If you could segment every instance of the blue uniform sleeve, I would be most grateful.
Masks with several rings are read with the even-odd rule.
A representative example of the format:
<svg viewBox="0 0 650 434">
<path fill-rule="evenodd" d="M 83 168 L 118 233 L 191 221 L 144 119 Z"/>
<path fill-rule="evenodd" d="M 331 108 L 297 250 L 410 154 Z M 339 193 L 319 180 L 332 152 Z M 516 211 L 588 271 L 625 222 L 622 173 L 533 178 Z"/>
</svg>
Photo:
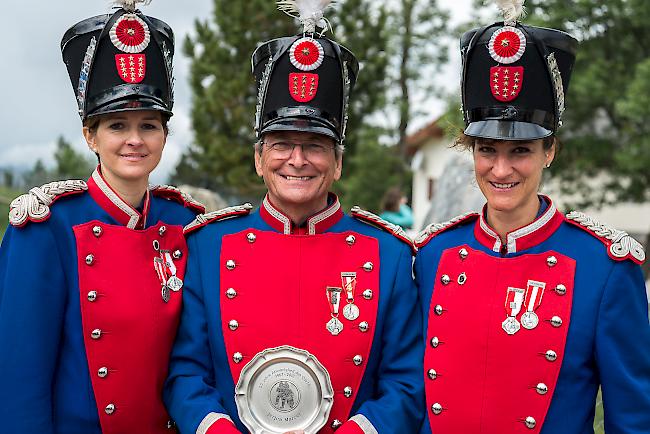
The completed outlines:
<svg viewBox="0 0 650 434">
<path fill-rule="evenodd" d="M 195 235 L 188 239 L 189 255 L 183 294 L 183 306 L 179 328 L 171 356 L 169 375 L 163 391 L 163 399 L 171 416 L 175 420 L 181 433 L 197 433 L 200 424 L 204 433 L 211 423 L 227 415 L 219 392 L 216 388 L 212 369 L 213 364 L 208 336 L 208 327 L 204 303 L 200 264 L 200 255 Z"/>
<path fill-rule="evenodd" d="M 648 303 L 641 268 L 630 261 L 618 262 L 613 266 L 604 290 L 599 312 L 595 343 L 595 354 L 601 381 L 606 433 L 647 433 L 650 428 L 650 325 L 648 321 Z"/>
<path fill-rule="evenodd" d="M 412 260 L 411 251 L 406 246 L 402 246 L 392 290 L 391 297 L 381 336 L 381 359 L 376 380 L 377 388 L 376 399 L 368 401 L 361 405 L 357 413 L 363 415 L 381 434 L 398 433 L 413 433 L 418 431 L 423 415 L 424 390 L 423 377 L 421 372 L 423 360 L 422 320 L 417 301 L 418 297 L 412 276 Z M 373 431 L 364 429 L 365 433 Z"/>
<path fill-rule="evenodd" d="M 10 227 L 5 235 L 0 252 L 0 418 L 1 432 L 50 434 L 54 432 L 52 400 L 53 374 L 57 363 L 66 297 L 66 281 L 59 251 L 48 223 L 39 223 L 20 228 Z"/>
</svg>

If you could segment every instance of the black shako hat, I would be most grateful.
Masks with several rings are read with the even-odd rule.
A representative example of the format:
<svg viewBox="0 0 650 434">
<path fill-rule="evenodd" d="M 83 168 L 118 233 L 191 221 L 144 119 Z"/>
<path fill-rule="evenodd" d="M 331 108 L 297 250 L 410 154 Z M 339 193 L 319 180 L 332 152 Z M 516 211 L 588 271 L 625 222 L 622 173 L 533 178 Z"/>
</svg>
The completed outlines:
<svg viewBox="0 0 650 434">
<path fill-rule="evenodd" d="M 555 133 L 562 124 L 562 115 L 565 109 L 565 100 L 579 42 L 567 33 L 552 29 L 521 25 L 517 21 L 523 14 L 523 0 L 496 0 L 504 15 L 505 21 L 467 32 L 461 38 L 460 45 L 463 63 L 461 84 L 462 92 L 462 109 L 466 126 L 465 134 L 472 137 L 505 140 L 532 140 L 547 137 Z"/>
<path fill-rule="evenodd" d="M 259 46 L 252 55 L 252 68 L 258 87 L 255 128 L 257 137 L 271 131 L 301 131 L 327 135 L 339 143 L 344 142 L 347 120 L 347 113 L 350 94 L 355 84 L 359 68 L 359 63 L 351 51 L 322 35 L 330 25 L 323 17 L 323 10 L 328 7 L 329 1 L 316 2 L 307 0 L 278 0 L 279 9 L 300 20 L 304 28 L 301 35 L 274 39 Z M 321 34 L 316 34 L 317 26 L 323 29 Z"/>
<path fill-rule="evenodd" d="M 89 18 L 76 24 L 65 33 L 61 42 L 61 50 L 78 103 L 79 113 L 83 121 L 90 117 L 109 113 L 139 110 L 156 110 L 171 116 L 173 104 L 173 71 L 174 37 L 172 29 L 165 22 L 144 15 L 135 7 L 137 3 L 150 3 L 146 0 L 116 0 L 117 9 L 114 13 Z"/>
</svg>

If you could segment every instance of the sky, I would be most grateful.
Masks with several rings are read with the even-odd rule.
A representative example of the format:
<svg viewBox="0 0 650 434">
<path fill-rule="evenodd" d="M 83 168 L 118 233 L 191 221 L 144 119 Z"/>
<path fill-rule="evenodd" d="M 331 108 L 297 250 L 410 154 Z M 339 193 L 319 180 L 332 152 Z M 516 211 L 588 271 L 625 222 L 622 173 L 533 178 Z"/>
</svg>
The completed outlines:
<svg viewBox="0 0 650 434">
<path fill-rule="evenodd" d="M 0 64 L 0 167 L 29 168 L 39 157 L 50 166 L 57 137 L 62 136 L 77 149 L 90 155 L 81 134 L 81 122 L 77 112 L 75 98 L 60 51 L 60 40 L 67 29 L 85 18 L 111 12 L 110 0 L 66 0 L 57 1 L 18 2 L 13 10 L 14 18 L 6 17 L 0 29 L 0 41 L 5 41 L 2 48 L 3 58 Z M 151 4 L 141 8 L 146 14 L 163 20 L 173 28 L 176 35 L 177 49 L 174 65 L 176 79 L 174 115 L 170 123 L 171 133 L 161 163 L 152 175 L 151 182 L 165 183 L 187 145 L 193 141 L 190 118 L 191 98 L 188 80 L 189 61 L 182 53 L 180 47 L 186 35 L 192 33 L 195 19 L 204 19 L 212 14 L 212 0 L 188 0 L 183 2 L 168 0 L 153 0 Z M 442 6 L 451 9 L 454 22 L 467 12 L 471 0 L 459 0 L 452 2 L 442 0 Z M 442 111 L 442 103 L 433 99 L 427 105 L 425 116 L 414 123 L 414 129 L 430 121 Z M 459 60 L 454 46 L 450 48 L 452 61 L 444 73 L 450 83 L 458 83 Z M 242 74 L 249 74 L 248 64 L 242 66 Z"/>
</svg>

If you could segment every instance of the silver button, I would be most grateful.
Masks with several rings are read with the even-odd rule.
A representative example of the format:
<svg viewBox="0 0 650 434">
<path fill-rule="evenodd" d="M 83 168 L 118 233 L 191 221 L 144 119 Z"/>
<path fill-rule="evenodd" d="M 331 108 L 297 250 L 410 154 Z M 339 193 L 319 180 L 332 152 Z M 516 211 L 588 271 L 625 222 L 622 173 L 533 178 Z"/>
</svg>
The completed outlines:
<svg viewBox="0 0 650 434">
<path fill-rule="evenodd" d="M 437 375 L 438 377 L 437 371 L 433 369 L 429 369 L 427 373 L 429 379 L 433 380 L 437 379 Z"/>
<path fill-rule="evenodd" d="M 256 235 L 253 233 L 248 233 L 247 235 L 247 239 L 249 243 L 254 243 L 256 240 Z"/>
<path fill-rule="evenodd" d="M 96 340 L 101 338 L 102 332 L 100 329 L 94 329 L 91 333 L 91 338 Z"/>
<path fill-rule="evenodd" d="M 111 415 L 115 412 L 116 408 L 117 407 L 113 404 L 108 404 L 105 408 L 105 412 L 107 415 Z"/>
<path fill-rule="evenodd" d="M 363 269 L 368 272 L 372 271 L 374 267 L 373 263 L 371 262 L 367 262 L 363 265 Z"/>
<path fill-rule="evenodd" d="M 561 318 L 558 316 L 553 316 L 550 320 L 550 322 L 552 326 L 557 328 L 561 326 L 563 322 Z"/>
<path fill-rule="evenodd" d="M 102 235 L 103 231 L 101 227 L 99 226 L 94 226 L 92 229 L 93 233 L 95 237 L 99 237 Z"/>
<path fill-rule="evenodd" d="M 431 407 L 431 409 L 434 415 L 438 415 L 442 413 L 443 409 L 440 403 L 434 403 Z"/>
<path fill-rule="evenodd" d="M 442 306 L 440 305 L 436 305 L 434 309 L 435 313 L 435 314 L 439 316 L 443 314 L 444 310 Z"/>
<path fill-rule="evenodd" d="M 457 282 L 459 285 L 463 285 L 466 283 L 467 279 L 467 277 L 465 273 L 463 271 L 458 277 Z"/>
<path fill-rule="evenodd" d="M 173 420 L 168 420 L 166 425 L 167 429 L 171 429 L 175 428 L 176 424 Z"/>
<path fill-rule="evenodd" d="M 164 225 L 159 228 L 159 234 L 161 237 L 165 235 L 167 229 Z"/>
<path fill-rule="evenodd" d="M 229 326 L 230 330 L 234 331 L 238 329 L 239 326 L 238 321 L 234 320 L 230 320 L 232 321 L 229 321 Z"/>
<path fill-rule="evenodd" d="M 430 341 L 430 343 L 433 348 L 437 348 L 438 347 L 440 343 L 439 338 L 434 336 Z"/>
<path fill-rule="evenodd" d="M 447 285 L 451 282 L 451 278 L 447 275 L 445 274 L 441 276 L 441 281 L 443 285 Z"/>
<path fill-rule="evenodd" d="M 461 248 L 458 253 L 459 253 L 460 258 L 464 260 L 465 259 L 467 258 L 469 253 L 468 253 L 467 249 L 463 248 Z"/>
<path fill-rule="evenodd" d="M 351 397 L 353 393 L 353 391 L 351 387 L 348 386 L 344 388 L 344 396 L 347 398 Z"/>
<path fill-rule="evenodd" d="M 363 295 L 362 293 L 364 299 L 369 300 L 371 300 L 373 296 L 373 291 L 370 289 L 366 289 L 365 291 L 364 289 Z"/>
<path fill-rule="evenodd" d="M 353 359 L 353 363 L 357 366 L 360 366 L 363 362 L 363 357 L 360 355 L 355 355 Z"/>
<path fill-rule="evenodd" d="M 359 328 L 361 332 L 367 332 L 369 328 L 369 326 L 368 322 L 364 321 L 359 324 Z"/>
<path fill-rule="evenodd" d="M 543 395 L 545 395 L 548 391 L 548 387 L 546 384 L 542 383 L 538 383 L 536 387 L 535 388 L 538 394 Z"/>
<path fill-rule="evenodd" d="M 331 425 L 332 429 L 336 430 L 342 426 L 342 422 L 340 420 L 336 419 L 332 421 Z"/>
<path fill-rule="evenodd" d="M 97 298 L 97 291 L 89 291 L 87 295 L 87 298 L 89 302 L 95 302 Z"/>
<path fill-rule="evenodd" d="M 159 251 L 160 249 L 160 244 L 158 240 L 153 240 L 152 244 L 153 248 L 155 251 Z"/>
<path fill-rule="evenodd" d="M 546 258 L 548 259 L 546 260 L 549 267 L 552 267 L 556 265 L 558 261 L 556 257 L 554 256 L 550 256 Z"/>
<path fill-rule="evenodd" d="M 533 417 L 529 416 L 524 420 L 524 422 L 527 428 L 532 429 L 534 429 L 536 425 L 536 421 Z"/>
<path fill-rule="evenodd" d="M 90 266 L 91 265 L 93 265 L 95 259 L 93 254 L 88 254 L 85 259 L 85 263 Z"/>
<path fill-rule="evenodd" d="M 355 244 L 356 240 L 355 236 L 354 235 L 350 235 L 346 237 L 346 243 L 351 246 Z"/>
<path fill-rule="evenodd" d="M 235 261 L 233 260 L 227 260 L 226 264 L 226 268 L 229 270 L 231 270 L 235 269 L 236 265 Z"/>
<path fill-rule="evenodd" d="M 106 367 L 102 367 L 98 369 L 97 374 L 100 378 L 105 378 L 108 374 L 109 372 L 107 368 Z"/>
<path fill-rule="evenodd" d="M 545 357 L 548 361 L 552 362 L 556 361 L 557 357 L 557 353 L 556 352 L 552 350 L 549 350 L 544 353 Z"/>
<path fill-rule="evenodd" d="M 236 297 L 237 295 L 237 291 L 233 288 L 228 288 L 226 292 L 226 294 L 227 298 L 232 299 Z"/>
<path fill-rule="evenodd" d="M 555 292 L 559 295 L 565 295 L 567 291 L 567 290 L 566 286 L 562 284 L 558 284 L 554 289 Z"/>
<path fill-rule="evenodd" d="M 233 355 L 233 361 L 236 363 L 240 363 L 243 359 L 243 355 L 239 352 L 235 352 Z"/>
<path fill-rule="evenodd" d="M 175 250 L 172 255 L 174 259 L 180 259 L 183 255 L 182 251 L 180 250 Z"/>
</svg>

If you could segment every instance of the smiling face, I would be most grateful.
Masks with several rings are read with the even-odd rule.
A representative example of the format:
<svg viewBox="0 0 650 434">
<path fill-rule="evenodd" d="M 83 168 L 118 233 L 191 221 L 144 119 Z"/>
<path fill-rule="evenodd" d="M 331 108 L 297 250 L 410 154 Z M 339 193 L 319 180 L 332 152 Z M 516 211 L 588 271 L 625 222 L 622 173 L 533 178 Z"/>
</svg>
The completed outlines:
<svg viewBox="0 0 650 434">
<path fill-rule="evenodd" d="M 340 179 L 342 168 L 342 155 L 335 153 L 335 143 L 333 139 L 322 135 L 304 132 L 288 131 L 279 131 L 265 134 L 259 152 L 255 152 L 255 163 L 257 174 L 263 178 L 268 190 L 268 196 L 271 202 L 281 210 L 290 215 L 299 215 L 308 216 L 314 214 L 327 206 L 327 196 L 334 181 Z"/>
<path fill-rule="evenodd" d="M 555 149 L 553 145 L 544 150 L 544 141 L 540 139 L 531 141 L 511 141 L 476 139 L 473 152 L 474 158 L 475 173 L 478 185 L 487 200 L 488 215 L 498 212 L 509 213 L 518 217 L 532 215 L 533 220 L 539 206 L 537 195 L 541 182 L 543 169 L 553 161 Z"/>
<path fill-rule="evenodd" d="M 167 135 L 160 113 L 155 111 L 130 111 L 128 112 L 110 114 L 102 116 L 95 128 L 84 127 L 84 135 L 90 149 L 99 156 L 103 176 L 110 185 L 129 183 L 147 183 L 149 175 L 160 162 Z"/>
</svg>

